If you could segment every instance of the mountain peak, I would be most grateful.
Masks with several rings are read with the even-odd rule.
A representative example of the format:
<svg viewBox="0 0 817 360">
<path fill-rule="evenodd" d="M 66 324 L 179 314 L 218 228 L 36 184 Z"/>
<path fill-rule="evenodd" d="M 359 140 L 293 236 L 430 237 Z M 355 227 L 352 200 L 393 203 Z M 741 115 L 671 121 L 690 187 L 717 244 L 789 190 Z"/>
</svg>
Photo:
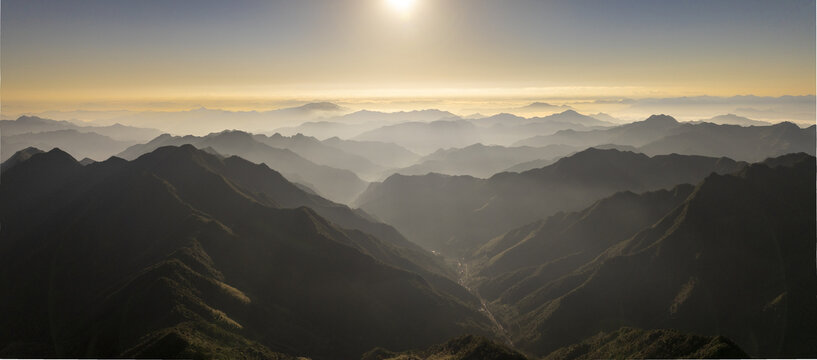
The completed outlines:
<svg viewBox="0 0 817 360">
<path fill-rule="evenodd" d="M 648 123 L 646 122 L 651 123 L 672 124 L 677 124 L 678 122 L 675 118 L 669 115 L 661 114 L 654 114 L 649 117 L 643 122 Z"/>
<path fill-rule="evenodd" d="M 343 109 L 342 107 L 336 104 L 329 102 L 316 102 L 312 103 L 308 103 L 295 108 L 295 109 L 307 111 L 342 111 Z"/>
</svg>

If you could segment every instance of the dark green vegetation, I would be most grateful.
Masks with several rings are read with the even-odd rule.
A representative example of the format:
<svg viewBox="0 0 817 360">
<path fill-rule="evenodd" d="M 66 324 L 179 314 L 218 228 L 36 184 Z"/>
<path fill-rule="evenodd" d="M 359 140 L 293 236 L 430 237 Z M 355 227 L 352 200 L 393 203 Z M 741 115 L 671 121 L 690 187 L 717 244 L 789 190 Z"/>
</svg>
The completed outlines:
<svg viewBox="0 0 817 360">
<path fill-rule="evenodd" d="M 633 328 L 622 328 L 616 331 L 599 334 L 581 342 L 555 351 L 544 358 L 548 360 L 579 360 L 602 359 L 646 359 L 679 358 L 709 359 L 724 358 L 746 358 L 750 357 L 728 339 L 720 336 L 708 337 L 681 333 L 674 330 L 651 330 L 647 331 Z"/>
<path fill-rule="evenodd" d="M 400 349 L 424 347 L 464 333 L 490 334 L 488 322 L 476 309 L 477 300 L 451 280 L 438 259 L 411 244 L 390 227 L 376 222 L 367 216 L 299 189 L 273 170 L 235 157 L 221 158 L 189 146 L 163 147 L 130 162 L 116 158 L 83 166 L 59 149 L 37 154 L 6 169 L 0 184 L 0 222 L 0 287 L 6 295 L 0 297 L 0 356 L 241 358 L 245 357 L 286 358 L 285 354 L 317 358 L 354 358 L 377 346 Z"/>
<path fill-rule="evenodd" d="M 517 348 L 542 356 L 603 331 L 614 331 L 624 326 L 652 329 L 668 328 L 710 336 L 726 336 L 753 357 L 813 357 L 817 352 L 817 274 L 815 270 L 815 157 L 804 154 L 790 154 L 746 167 L 729 175 L 711 174 L 693 188 L 689 186 L 641 194 L 621 193 L 600 201 L 580 212 L 561 214 L 521 227 L 493 240 L 477 251 L 472 263 L 471 286 L 476 288 L 508 330 Z M 633 345 L 657 335 L 615 333 L 588 340 L 615 355 L 660 357 L 664 353 Z M 579 346 L 553 356 L 606 356 Z M 698 350 L 676 352 L 672 357 L 697 356 L 713 347 L 708 345 Z M 609 336 L 622 338 L 610 343 Z"/>
<path fill-rule="evenodd" d="M 409 238 L 429 249 L 460 256 L 511 229 L 551 215 L 559 211 L 572 211 L 579 210 L 602 198 L 624 190 L 639 192 L 668 188 L 683 183 L 696 183 L 712 172 L 730 173 L 746 165 L 727 158 L 711 158 L 699 156 L 665 155 L 650 157 L 643 154 L 591 148 L 560 160 L 549 166 L 520 173 L 499 173 L 488 179 L 478 179 L 467 176 L 448 176 L 437 174 L 418 176 L 393 175 L 381 183 L 374 183 L 358 198 L 357 203 L 361 208 L 395 227 Z"/>
<path fill-rule="evenodd" d="M 380 348 L 373 349 L 365 354 L 361 360 L 444 360 L 526 360 L 525 356 L 504 345 L 498 343 L 484 337 L 468 335 L 452 339 L 442 344 L 432 346 L 427 349 L 423 350 L 400 352 L 395 352 Z"/>
</svg>

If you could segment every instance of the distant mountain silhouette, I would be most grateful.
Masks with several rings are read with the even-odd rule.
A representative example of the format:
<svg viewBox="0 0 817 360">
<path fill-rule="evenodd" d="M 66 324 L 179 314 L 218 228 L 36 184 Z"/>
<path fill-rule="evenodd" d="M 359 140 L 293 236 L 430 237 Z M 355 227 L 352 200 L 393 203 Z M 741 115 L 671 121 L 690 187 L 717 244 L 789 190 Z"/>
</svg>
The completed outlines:
<svg viewBox="0 0 817 360">
<path fill-rule="evenodd" d="M 577 113 L 573 109 L 543 117 L 536 117 L 526 118 L 511 114 L 504 113 L 482 118 L 468 120 L 481 127 L 480 132 L 482 140 L 489 143 L 508 145 L 535 135 L 549 135 L 562 130 L 572 130 L 583 131 L 616 125 Z"/>
<path fill-rule="evenodd" d="M 590 114 L 589 116 L 594 118 L 598 120 L 608 122 L 614 124 L 619 124 L 623 122 L 622 120 L 612 116 L 606 113 L 601 112 L 594 114 Z"/>
<path fill-rule="evenodd" d="M 125 126 L 117 123 L 109 126 L 96 126 L 80 125 L 67 121 L 60 121 L 43 118 L 35 116 L 21 116 L 15 120 L 4 120 L 0 121 L 0 130 L 3 136 L 8 136 L 32 133 L 51 132 L 61 130 L 74 130 L 84 133 L 96 133 L 110 138 L 119 141 L 131 142 L 148 140 L 162 134 L 159 130 L 154 129 Z"/>
<path fill-rule="evenodd" d="M 695 125 L 685 124 L 674 134 L 667 136 L 640 147 L 640 151 L 648 154 L 673 153 L 693 154 L 709 156 L 718 155 L 749 161 L 761 161 L 768 157 L 778 156 L 789 153 L 802 152 L 814 155 L 817 148 L 817 133 L 814 125 L 803 129 L 792 123 L 785 122 L 769 126 L 760 126 L 744 127 L 736 125 L 720 125 L 705 123 Z"/>
<path fill-rule="evenodd" d="M 330 112 L 337 112 L 344 111 L 344 108 L 336 104 L 329 102 L 319 102 L 315 103 L 308 103 L 298 107 L 293 108 L 293 110 L 309 111 Z"/>
<path fill-rule="evenodd" d="M 422 122 L 406 122 L 395 125 L 384 126 L 361 134 L 353 138 L 353 140 L 366 141 L 379 141 L 395 143 L 419 154 L 427 154 L 442 148 L 461 147 L 480 142 L 480 133 L 477 127 L 467 120 L 439 120 L 428 123 Z"/>
<path fill-rule="evenodd" d="M 402 352 L 395 352 L 380 348 L 374 349 L 364 354 L 361 360 L 433 360 L 439 359 L 454 360 L 523 360 L 527 359 L 524 355 L 512 349 L 484 337 L 470 335 L 466 335 L 452 339 L 442 344 L 436 345 L 424 350 L 418 350 Z"/>
<path fill-rule="evenodd" d="M 236 155 L 257 163 L 264 163 L 283 174 L 291 181 L 298 182 L 308 186 L 323 196 L 337 202 L 348 203 L 354 199 L 356 195 L 364 190 L 366 183 L 351 171 L 316 164 L 287 149 L 276 148 L 258 141 L 249 133 L 238 131 L 224 131 L 201 137 L 191 136 L 177 137 L 165 134 L 156 138 L 145 144 L 134 145 L 118 155 L 125 159 L 134 159 L 144 154 L 163 146 L 190 144 L 200 148 L 210 147 L 222 155 Z"/>
<path fill-rule="evenodd" d="M 348 153 L 368 158 L 372 162 L 386 168 L 397 168 L 406 166 L 415 162 L 420 156 L 396 144 L 386 142 L 368 141 L 343 140 L 337 137 L 332 137 L 322 141 L 324 144 L 339 149 Z"/>
<path fill-rule="evenodd" d="M 709 123 L 680 123 L 670 116 L 664 115 L 654 115 L 645 120 L 623 125 L 608 129 L 584 131 L 566 130 L 560 131 L 552 135 L 536 136 L 517 142 L 515 146 L 544 146 L 550 144 L 563 144 L 577 146 L 594 146 L 602 144 L 613 144 L 633 146 L 649 155 L 677 153 L 690 155 L 723 156 L 745 161 L 760 161 L 768 157 L 772 157 L 794 152 L 805 152 L 813 155 L 817 146 L 817 137 L 814 126 L 803 129 L 791 123 L 783 123 L 767 126 L 755 126 L 721 125 Z"/>
<path fill-rule="evenodd" d="M 332 214 L 337 221 L 388 232 L 388 228 L 348 209 L 300 191 L 266 166 L 253 164 L 237 157 L 220 158 L 189 146 L 163 147 L 129 162 L 116 158 L 83 166 L 60 149 L 34 155 L 10 168 L 0 184 L 0 222 L 0 287 L 6 290 L 0 305 L 7 312 L 0 320 L 0 357 L 91 357 L 288 358 L 280 353 L 321 359 L 357 357 L 378 345 L 398 350 L 424 347 L 464 333 L 488 333 L 488 321 L 473 308 L 474 301 L 436 285 L 441 282 L 419 273 L 433 274 L 437 271 L 412 259 L 432 258 L 403 239 L 387 240 L 325 220 L 319 213 Z M 314 208 L 283 208 L 305 202 Z"/>
<path fill-rule="evenodd" d="M 666 135 L 670 131 L 681 125 L 672 116 L 663 115 L 652 115 L 646 120 L 618 126 L 608 129 L 584 131 L 566 130 L 558 132 L 552 135 L 537 136 L 517 142 L 516 146 L 543 146 L 549 144 L 562 144 L 587 147 L 602 144 L 611 143 L 624 145 L 641 146 Z"/>
<path fill-rule="evenodd" d="M 741 116 L 736 115 L 729 113 L 731 114 L 720 115 L 707 119 L 700 120 L 700 122 L 706 122 L 718 124 L 729 125 L 752 126 L 768 126 L 773 124 L 765 121 L 754 120 Z"/>
<path fill-rule="evenodd" d="M 730 340 L 720 336 L 710 337 L 688 334 L 684 334 L 674 330 L 644 330 L 632 328 L 622 328 L 612 332 L 598 334 L 579 343 L 554 351 L 543 359 L 550 360 L 570 360 L 615 359 L 625 358 L 632 359 L 655 359 L 684 358 L 701 359 L 748 358 L 749 356 Z"/>
<path fill-rule="evenodd" d="M 639 192 L 669 188 L 681 183 L 696 183 L 712 172 L 726 173 L 735 171 L 746 165 L 726 158 L 710 158 L 698 156 L 666 155 L 651 157 L 641 154 L 611 150 L 589 149 L 559 160 L 550 166 L 519 173 L 499 173 L 488 179 L 478 179 L 467 176 L 454 177 L 437 174 L 418 176 L 393 175 L 381 183 L 373 183 L 355 202 L 361 208 L 395 227 L 409 238 L 429 249 L 456 254 L 467 252 L 512 228 L 526 224 L 561 211 L 576 211 L 616 192 L 627 190 Z"/>
<path fill-rule="evenodd" d="M 4 132 L 0 142 L 0 151 L 3 161 L 18 151 L 30 147 L 34 147 L 47 150 L 54 148 L 61 148 L 78 158 L 88 157 L 97 160 L 103 160 L 122 151 L 136 142 L 130 141 L 120 141 L 92 132 L 83 132 L 73 129 L 68 129 L 31 133 L 26 133 L 6 136 Z"/>
<path fill-rule="evenodd" d="M 469 175 L 482 178 L 486 178 L 504 170 L 508 165 L 518 163 L 543 159 L 553 160 L 573 152 L 578 149 L 570 146 L 556 145 L 538 148 L 530 147 L 520 147 L 486 146 L 479 143 L 462 148 L 441 149 L 418 160 L 417 164 L 393 171 L 405 175 L 423 175 L 431 172 L 452 175 Z"/>
<path fill-rule="evenodd" d="M 319 139 L 326 139 L 332 137 L 339 137 L 345 139 L 350 139 L 362 133 L 387 125 L 392 125 L 405 122 L 427 122 L 456 117 L 452 113 L 435 109 L 389 112 L 363 110 L 343 115 L 324 118 L 319 121 L 309 121 L 296 126 L 279 127 L 274 131 L 285 135 L 294 135 L 299 133 L 315 137 Z"/>
<path fill-rule="evenodd" d="M 340 169 L 350 170 L 359 176 L 367 179 L 375 180 L 386 168 L 375 164 L 365 157 L 358 155 L 349 153 L 339 148 L 330 146 L 320 141 L 313 137 L 306 136 L 299 134 L 289 137 L 277 133 L 271 136 L 259 135 L 254 135 L 253 138 L 258 141 L 276 148 L 288 149 L 305 158 L 317 164 L 329 166 Z"/>
<path fill-rule="evenodd" d="M 730 175 L 710 174 L 690 192 L 688 187 L 637 195 L 622 193 L 601 201 L 579 213 L 563 214 L 513 230 L 479 250 L 476 267 L 483 264 L 474 284 L 510 328 L 515 345 L 541 356 L 604 331 L 614 331 L 623 325 L 648 329 L 669 328 L 711 336 L 724 335 L 753 357 L 805 357 L 817 351 L 813 340 L 817 333 L 817 277 L 815 267 L 815 158 L 805 154 L 793 154 L 746 167 Z M 636 344 L 646 338 L 639 334 L 630 340 L 616 340 L 619 345 Z M 604 348 L 606 334 L 593 340 Z M 587 345 L 572 350 L 585 352 Z M 588 357 L 599 356 L 590 350 Z"/>
<path fill-rule="evenodd" d="M 323 103 L 309 103 L 299 106 L 263 111 L 233 111 L 201 107 L 182 111 L 154 111 L 134 112 L 114 117 L 108 120 L 130 125 L 153 127 L 172 134 L 205 134 L 219 131 L 225 128 L 225 124 L 230 124 L 231 128 L 261 133 L 266 133 L 283 124 L 292 125 L 321 118 L 337 116 L 348 111 L 334 103 Z"/>
<path fill-rule="evenodd" d="M 530 104 L 519 108 L 521 110 L 531 110 L 535 111 L 550 110 L 566 109 L 570 109 L 570 106 L 559 105 L 555 105 L 544 102 L 534 102 Z"/>
<path fill-rule="evenodd" d="M 576 124 L 590 127 L 591 126 L 611 126 L 616 124 L 607 121 L 598 119 L 594 117 L 581 114 L 573 110 L 566 110 L 566 111 L 543 117 L 528 119 L 532 122 L 559 122 Z"/>
</svg>

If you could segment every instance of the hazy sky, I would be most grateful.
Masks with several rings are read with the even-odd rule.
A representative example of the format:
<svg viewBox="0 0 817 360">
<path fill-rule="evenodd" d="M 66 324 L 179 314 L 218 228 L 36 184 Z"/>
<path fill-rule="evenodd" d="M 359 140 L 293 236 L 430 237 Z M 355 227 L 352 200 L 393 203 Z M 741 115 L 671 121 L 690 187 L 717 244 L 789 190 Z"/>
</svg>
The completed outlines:
<svg viewBox="0 0 817 360">
<path fill-rule="evenodd" d="M 605 1 L 445 0 L 415 0 L 402 10 L 398 0 L 186 1 L 181 0 L 139 1 L 2 0 L 0 43 L 1 105 L 15 109 L 81 108 L 109 103 L 121 107 L 191 101 L 208 106 L 293 100 L 455 98 L 644 97 L 751 94 L 769 96 L 815 94 L 815 1 L 688 0 L 682 1 L 630 0 Z"/>
</svg>

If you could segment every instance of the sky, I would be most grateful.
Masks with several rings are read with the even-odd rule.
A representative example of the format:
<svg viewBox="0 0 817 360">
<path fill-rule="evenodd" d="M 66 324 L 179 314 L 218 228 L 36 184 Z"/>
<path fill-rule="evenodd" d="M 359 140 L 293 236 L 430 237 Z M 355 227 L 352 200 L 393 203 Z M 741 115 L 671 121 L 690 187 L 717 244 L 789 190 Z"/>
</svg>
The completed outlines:
<svg viewBox="0 0 817 360">
<path fill-rule="evenodd" d="M 296 1 L 70 0 L 1 0 L 0 15 L 0 109 L 4 114 L 53 110 L 90 109 L 185 109 L 193 106 L 263 110 L 311 101 L 335 101 L 368 105 L 385 102 L 409 106 L 437 102 L 467 103 L 567 99 L 647 98 L 709 95 L 714 96 L 755 95 L 761 96 L 806 95 L 815 94 L 815 1 L 694 0 L 678 1 L 632 0 L 607 1 L 459 0 L 300 0 Z"/>
</svg>

